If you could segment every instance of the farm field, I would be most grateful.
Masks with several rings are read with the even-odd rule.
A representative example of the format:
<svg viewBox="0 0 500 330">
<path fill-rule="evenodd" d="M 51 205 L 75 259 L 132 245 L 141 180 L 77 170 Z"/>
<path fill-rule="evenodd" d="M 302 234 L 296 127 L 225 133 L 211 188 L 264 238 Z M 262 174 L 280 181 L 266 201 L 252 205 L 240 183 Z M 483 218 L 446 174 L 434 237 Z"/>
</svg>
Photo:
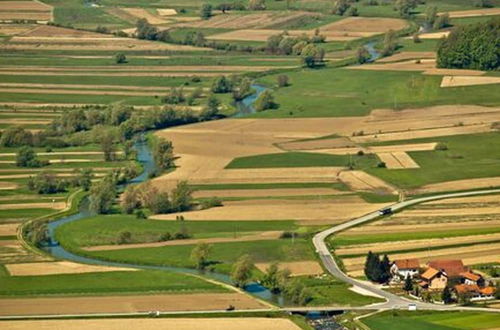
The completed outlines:
<svg viewBox="0 0 500 330">
<path fill-rule="evenodd" d="M 383 300 L 379 290 L 351 284 L 334 271 L 315 235 L 336 225 L 348 226 L 404 200 L 430 195 L 500 187 L 500 106 L 498 65 L 491 35 L 498 25 L 500 1 L 432 0 L 412 4 L 406 1 L 361 1 L 299 0 L 295 1 L 147 0 L 0 0 L 0 316 L 165 312 L 155 319 L 129 318 L 6 321 L 0 324 L 15 329 L 64 327 L 107 329 L 128 327 L 193 329 L 201 324 L 208 329 L 317 329 L 319 323 L 333 321 L 348 328 L 352 325 L 335 317 L 313 322 L 309 317 L 285 312 L 280 307 L 306 308 L 355 307 L 391 310 L 360 319 L 370 328 L 491 329 L 498 323 L 495 317 L 478 312 L 408 313 L 398 310 L 406 303 L 398 297 Z M 393 259 L 418 258 L 422 266 L 435 259 L 460 259 L 494 285 L 500 251 L 500 194 L 425 202 L 340 232 L 325 239 L 335 264 L 350 277 L 365 280 L 366 255 L 370 251 Z M 453 46 L 474 40 L 464 57 L 464 48 Z"/>
</svg>

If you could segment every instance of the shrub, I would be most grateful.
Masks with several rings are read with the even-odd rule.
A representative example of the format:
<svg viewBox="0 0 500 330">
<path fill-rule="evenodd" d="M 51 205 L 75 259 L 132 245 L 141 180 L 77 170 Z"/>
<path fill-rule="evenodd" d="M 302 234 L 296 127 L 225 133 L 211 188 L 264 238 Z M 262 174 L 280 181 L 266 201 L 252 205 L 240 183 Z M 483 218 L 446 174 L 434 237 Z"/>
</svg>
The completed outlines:
<svg viewBox="0 0 500 330">
<path fill-rule="evenodd" d="M 277 81 L 278 87 L 285 87 L 289 86 L 289 77 L 287 75 L 283 74 L 277 76 Z"/>
<path fill-rule="evenodd" d="M 121 53 L 117 53 L 115 56 L 115 62 L 118 64 L 122 64 L 127 62 L 127 60 L 125 54 Z"/>
<path fill-rule="evenodd" d="M 381 161 L 377 163 L 377 167 L 380 168 L 386 168 L 386 163 L 382 161 Z"/>
<path fill-rule="evenodd" d="M 132 235 L 131 232 L 127 231 L 122 231 L 124 232 L 120 232 L 118 238 L 117 243 L 120 244 L 125 244 L 130 243 L 132 239 Z"/>
<path fill-rule="evenodd" d="M 444 151 L 448 150 L 448 147 L 446 143 L 440 142 L 436 144 L 435 149 L 435 150 L 440 151 Z"/>
<path fill-rule="evenodd" d="M 220 198 L 216 197 L 211 197 L 213 198 L 206 199 L 202 201 L 201 200 L 200 206 L 201 204 L 201 209 L 208 209 L 214 207 L 218 207 L 223 206 L 222 200 Z"/>
<path fill-rule="evenodd" d="M 162 242 L 172 240 L 172 235 L 168 232 L 161 234 L 158 240 L 158 241 Z"/>
</svg>

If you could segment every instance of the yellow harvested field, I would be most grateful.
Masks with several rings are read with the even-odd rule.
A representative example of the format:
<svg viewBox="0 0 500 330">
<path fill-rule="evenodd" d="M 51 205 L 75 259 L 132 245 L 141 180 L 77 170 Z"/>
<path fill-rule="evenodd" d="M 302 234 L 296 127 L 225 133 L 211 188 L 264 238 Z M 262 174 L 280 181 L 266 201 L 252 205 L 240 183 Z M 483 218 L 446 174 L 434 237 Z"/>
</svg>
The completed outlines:
<svg viewBox="0 0 500 330">
<path fill-rule="evenodd" d="M 500 177 L 490 177 L 488 178 L 467 179 L 461 180 L 449 181 L 440 183 L 430 184 L 421 187 L 414 191 L 414 193 L 422 194 L 423 193 L 431 193 L 449 191 L 454 191 L 475 189 L 484 188 L 491 188 L 500 186 Z"/>
<path fill-rule="evenodd" d="M 389 152 L 392 153 L 404 152 L 419 151 L 427 151 L 435 149 L 437 143 L 433 142 L 429 143 L 423 143 L 407 144 L 403 144 L 383 146 L 372 146 L 367 148 L 368 151 L 375 153 Z"/>
<path fill-rule="evenodd" d="M 0 227 L 0 236 L 13 236 L 17 234 L 17 229 L 19 225 L 20 224 L 1 224 Z"/>
<path fill-rule="evenodd" d="M 39 208 L 54 209 L 58 210 L 63 209 L 66 207 L 66 202 L 57 202 L 51 203 L 53 202 L 48 202 L 46 203 L 33 203 L 25 204 L 27 203 L 11 204 L 0 204 L 0 210 L 4 210 L 25 209 L 34 209 Z"/>
<path fill-rule="evenodd" d="M 199 239 L 190 239 L 174 240 L 162 242 L 129 244 L 115 245 L 105 245 L 88 247 L 82 249 L 88 251 L 105 251 L 126 249 L 135 248 L 143 248 L 156 247 L 169 246 L 190 245 L 194 245 L 200 243 L 205 243 L 209 244 L 214 243 L 221 243 L 236 242 L 251 241 L 272 240 L 279 239 L 282 233 L 281 231 L 268 231 L 254 234 L 245 235 L 238 237 L 226 237 Z"/>
<path fill-rule="evenodd" d="M 388 153 L 390 152 L 382 153 L 377 153 L 377 155 L 381 161 L 385 163 L 388 169 L 396 169 L 415 168 L 419 168 L 419 165 L 405 152 L 396 152 Z"/>
<path fill-rule="evenodd" d="M 49 84 L 27 83 L 0 83 L 0 87 L 43 88 L 75 89 L 106 89 L 119 90 L 142 91 L 150 91 L 167 92 L 172 89 L 169 87 L 143 86 L 134 86 L 112 85 L 102 85 L 94 84 L 90 85 L 74 84 Z M 19 116 L 32 116 L 36 113 L 31 112 L 27 113 L 21 113 L 19 111 L 15 112 L 7 112 L 10 114 L 15 114 Z M 37 112 L 35 116 L 58 116 L 58 113 L 53 114 L 51 113 L 41 113 Z M 192 90 L 195 88 L 186 87 L 182 90 Z M 0 114 L 8 114 L 3 112 L 0 112 Z"/>
<path fill-rule="evenodd" d="M 40 262 L 48 260 L 51 260 L 51 258 L 47 256 L 37 253 L 33 253 L 25 249 L 18 240 L 0 240 L 0 244 L 1 248 L 0 253 L 0 263 L 4 264 L 25 262 L 29 263 L 34 262 Z M 0 315 L 1 313 L 1 307 L 0 309 Z"/>
<path fill-rule="evenodd" d="M 457 18 L 470 17 L 483 16 L 487 16 L 500 15 L 500 8 L 485 8 L 481 9 L 470 10 L 458 11 L 454 11 L 448 12 L 450 18 Z M 445 13 L 439 13 L 440 15 Z"/>
<path fill-rule="evenodd" d="M 67 159 L 51 159 L 50 158 L 49 163 L 77 163 L 92 162 L 96 160 L 94 159 L 77 159 L 69 158 Z M 16 161 L 14 160 L 0 160 L 0 164 L 15 164 Z"/>
<path fill-rule="evenodd" d="M 292 276 L 304 276 L 319 275 L 323 274 L 323 269 L 317 261 L 298 261 L 294 262 L 285 262 L 279 264 L 279 269 L 286 269 L 290 270 Z M 256 263 L 255 266 L 263 272 L 266 272 L 269 267 L 272 263 Z"/>
<path fill-rule="evenodd" d="M 396 217 L 400 216 L 409 217 L 427 217 L 434 216 L 438 217 L 454 215 L 473 215 L 496 214 L 500 214 L 500 206 L 492 207 L 477 207 L 472 208 L 445 208 L 441 209 L 437 208 L 427 209 L 410 209 L 396 215 Z"/>
<path fill-rule="evenodd" d="M 4 265 L 12 276 L 39 276 L 43 275 L 66 274 L 91 273 L 96 272 L 125 271 L 134 271 L 137 269 L 130 268 L 112 267 L 82 264 L 66 261 L 58 261 L 54 262 L 23 263 L 15 264 L 10 264 Z"/>
<path fill-rule="evenodd" d="M 408 24 L 403 20 L 399 19 L 387 18 L 350 17 L 325 25 L 319 28 L 321 34 L 325 36 L 327 41 L 346 41 L 374 35 L 384 33 L 391 29 L 396 30 L 403 29 Z M 236 26 L 239 30 L 232 31 L 214 35 L 208 37 L 208 39 L 219 40 L 242 40 L 265 41 L 271 36 L 284 32 L 281 30 L 266 29 L 262 24 L 259 29 L 252 29 L 242 26 Z M 310 30 L 291 30 L 286 32 L 291 36 L 299 36 L 304 34 L 312 36 L 316 30 L 312 29 Z"/>
<path fill-rule="evenodd" d="M 123 77 L 128 77 L 132 76 L 137 77 L 206 77 L 210 77 L 233 74 L 237 72 L 227 72 L 223 73 L 217 72 L 73 72 L 32 72 L 0 71 L 0 75 L 5 75 L 9 76 L 13 75 L 34 76 L 90 76 Z M 91 91 L 86 91 L 84 92 L 88 93 Z"/>
<path fill-rule="evenodd" d="M 216 15 L 208 20 L 201 20 L 197 21 L 180 23 L 175 26 L 198 28 L 210 28 L 233 29 L 264 29 L 271 28 L 276 25 L 284 24 L 299 19 L 310 16 L 320 16 L 316 14 L 298 11 L 282 12 L 270 12 L 265 12 L 246 14 L 242 15 L 238 14 L 222 14 Z M 279 34 L 281 30 L 269 30 L 274 32 L 274 34 Z"/>
<path fill-rule="evenodd" d="M 473 259 L 480 259 L 481 256 L 490 260 L 489 262 L 500 262 L 500 243 L 493 243 L 489 244 L 481 244 L 463 247 L 458 247 L 438 249 L 419 251 L 412 251 L 414 252 L 388 254 L 390 260 L 410 258 L 418 258 L 423 264 L 431 260 L 442 259 L 469 259 L 469 263 Z M 353 270 L 359 270 L 363 268 L 366 260 L 365 256 L 361 257 L 349 258 L 344 258 L 343 262 L 348 271 Z"/>
<path fill-rule="evenodd" d="M 242 293 L 201 293 L 197 294 L 174 294 L 140 295 L 104 296 L 88 297 L 33 298 L 27 299 L 14 298 L 10 299 L 0 299 L 0 315 L 25 315 L 48 314 L 70 314 L 105 313 L 126 313 L 150 311 L 186 311 L 209 310 L 224 310 L 230 305 L 235 306 L 236 310 L 269 308 L 268 306 Z M 127 319 L 128 325 L 134 319 Z M 198 328 L 201 323 L 197 322 Z M 233 322 L 238 319 L 232 319 Z"/>
<path fill-rule="evenodd" d="M 158 94 L 163 92 L 129 91 L 114 91 L 92 90 L 57 89 L 57 88 L 52 89 L 30 88 L 0 88 L 0 92 L 12 93 L 27 94 L 54 94 L 77 95 L 108 95 L 131 96 L 158 96 Z M 15 119 L 11 119 L 12 122 L 16 121 L 15 125 L 16 124 L 45 124 L 50 123 L 50 120 L 43 121 L 39 120 L 40 121 L 25 122 Z"/>
<path fill-rule="evenodd" d="M 441 83 L 440 87 L 449 87 L 470 86 L 481 85 L 492 84 L 496 84 L 500 83 L 500 77 L 484 76 L 444 76 Z"/>
<path fill-rule="evenodd" d="M 379 193 L 393 194 L 397 194 L 396 189 L 388 184 L 382 180 L 371 175 L 363 171 L 342 171 L 339 176 L 339 180 L 348 186 L 353 190 L 358 191 L 367 191 Z"/>
<path fill-rule="evenodd" d="M 417 240 L 410 240 L 390 242 L 381 242 L 370 244 L 360 244 L 352 246 L 348 246 L 340 248 L 336 248 L 335 254 L 339 256 L 361 254 L 365 254 L 369 251 L 376 253 L 395 251 L 406 249 L 415 249 L 441 247 L 455 245 L 486 242 L 500 240 L 500 233 L 494 233 L 496 234 L 479 235 L 433 239 Z"/>
<path fill-rule="evenodd" d="M 0 20 L 4 21 L 25 20 L 32 20 L 45 22 L 52 19 L 52 7 L 39 1 L 0 1 Z"/>
<path fill-rule="evenodd" d="M 241 330 L 297 330 L 301 329 L 290 320 L 277 318 L 251 318 L 239 317 L 237 318 L 173 318 L 151 319 L 105 319 L 83 320 L 49 320 L 27 321 L 5 321 L 1 324 L 10 330 L 54 329 L 89 330 L 87 329 L 102 330 L 112 330 L 135 329 L 148 330 L 165 329 L 188 330 L 199 330 L 201 324 L 204 330 L 220 330 L 224 329 Z"/>
<path fill-rule="evenodd" d="M 451 75 L 474 76 L 479 76 L 484 74 L 484 71 L 472 70 L 448 69 L 444 69 L 436 68 L 436 59 L 424 59 L 422 60 L 413 60 L 396 62 L 386 63 L 380 63 L 364 65 L 352 66 L 346 68 L 348 69 L 363 70 L 386 71 L 421 71 L 425 74 L 432 75 Z"/>
<path fill-rule="evenodd" d="M 17 125 L 21 125 L 38 124 L 42 125 L 51 123 L 53 121 L 50 119 L 33 119 L 13 118 L 2 118 L 2 123 L 4 124 Z M 0 91 L 2 90 L 0 87 Z"/>
<path fill-rule="evenodd" d="M 177 15 L 177 11 L 174 9 L 157 9 L 158 14 L 161 16 L 170 16 Z"/>
<path fill-rule="evenodd" d="M 154 25 L 168 23 L 168 21 L 163 19 L 162 18 L 161 16 L 152 14 L 152 13 L 147 10 L 143 8 L 120 8 L 120 9 L 133 16 L 139 19 L 143 19 L 142 18 L 146 19 L 149 23 Z"/>
<path fill-rule="evenodd" d="M 404 51 L 387 57 L 383 57 L 379 59 L 376 60 L 376 62 L 382 63 L 403 61 L 414 59 L 435 59 L 436 57 L 436 53 L 434 52 L 418 52 Z"/>
<path fill-rule="evenodd" d="M 284 196 L 304 196 L 308 195 L 312 196 L 329 195 L 334 195 L 350 193 L 331 188 L 297 188 L 289 189 L 283 188 L 285 189 L 245 189 L 223 190 L 198 190 L 193 193 L 193 198 L 200 198 L 217 197 L 221 198 L 244 197 L 261 197 Z"/>
<path fill-rule="evenodd" d="M 425 203 L 424 205 L 428 205 L 455 204 L 461 204 L 480 203 L 478 204 L 491 203 L 500 204 L 500 195 L 496 194 L 498 195 L 490 195 L 470 197 L 456 198 L 447 199 L 434 201 Z"/>
<path fill-rule="evenodd" d="M 34 25 L 22 24 L 0 24 L 0 35 L 5 35 L 9 36 L 24 33 L 32 29 L 33 29 Z"/>
<path fill-rule="evenodd" d="M 217 207 L 199 211 L 184 212 L 151 216 L 150 219 L 165 220 L 175 220 L 177 216 L 184 216 L 185 219 L 194 221 L 211 220 L 221 220 L 225 221 L 236 220 L 248 221 L 257 220 L 295 220 L 302 221 L 309 224 L 316 223 L 338 223 L 376 210 L 388 204 L 385 203 L 381 204 L 370 204 L 365 202 L 356 196 L 351 197 L 341 197 L 329 199 L 323 199 L 317 200 L 313 199 L 275 200 L 254 200 L 227 202 L 221 207 Z"/>
<path fill-rule="evenodd" d="M 475 228 L 498 228 L 500 225 L 500 219 L 498 220 L 476 221 L 440 222 L 424 223 L 426 222 L 418 223 L 411 223 L 409 220 L 407 224 L 390 224 L 386 223 L 370 224 L 350 229 L 339 234 L 339 236 L 355 236 L 362 235 L 383 234 L 400 233 L 423 232 L 434 232 L 438 230 L 472 229 Z"/>
<path fill-rule="evenodd" d="M 17 188 L 19 184 L 11 182 L 0 181 L 0 190 L 12 190 Z"/>
<path fill-rule="evenodd" d="M 102 34 L 94 32 L 85 31 L 59 27 L 48 25 L 40 25 L 35 28 L 22 34 L 23 37 L 44 38 L 51 38 L 55 39 L 60 38 L 79 39 L 92 38 L 100 38 L 113 39 L 115 36 L 107 34 Z"/>
</svg>

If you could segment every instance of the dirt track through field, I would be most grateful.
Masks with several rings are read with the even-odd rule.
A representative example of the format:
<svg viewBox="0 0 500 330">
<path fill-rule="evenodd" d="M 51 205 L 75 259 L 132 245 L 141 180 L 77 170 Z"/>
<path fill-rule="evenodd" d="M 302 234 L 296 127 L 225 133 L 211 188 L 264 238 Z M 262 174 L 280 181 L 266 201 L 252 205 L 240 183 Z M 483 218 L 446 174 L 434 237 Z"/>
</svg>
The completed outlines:
<svg viewBox="0 0 500 330">
<path fill-rule="evenodd" d="M 253 241 L 272 240 L 279 239 L 282 233 L 281 231 L 269 231 L 255 234 L 241 236 L 239 237 L 219 237 L 200 239 L 188 239 L 167 241 L 163 242 L 145 243 L 114 245 L 102 245 L 83 248 L 83 250 L 90 251 L 107 251 L 137 248 L 146 248 L 167 246 L 194 245 L 200 243 L 205 243 L 209 244 L 214 243 L 240 242 Z"/>
<path fill-rule="evenodd" d="M 150 330 L 165 329 L 188 330 L 199 330 L 201 325 L 204 330 L 221 330 L 225 329 L 238 330 L 300 330 L 300 328 L 291 321 L 285 318 L 275 318 L 239 317 L 237 318 L 232 317 L 228 318 L 174 318 L 152 319 L 106 319 L 84 320 L 50 320 L 28 321 L 5 321 L 1 323 L 8 329 L 13 330 L 24 330 L 39 329 L 43 330 L 56 329 L 86 330 L 90 329 L 97 330 L 116 330 L 133 329 Z"/>
<path fill-rule="evenodd" d="M 287 262 L 279 263 L 279 269 L 286 269 L 290 270 L 292 276 L 312 276 L 319 275 L 323 274 L 323 269 L 317 261 L 298 261 L 294 262 Z M 255 266 L 261 271 L 265 273 L 271 264 L 272 263 L 256 263 Z"/>
<path fill-rule="evenodd" d="M 261 303 L 245 294 L 239 293 L 197 293 L 195 294 L 174 294 L 140 295 L 104 296 L 90 297 L 33 298 L 25 299 L 14 298 L 12 299 L 0 299 L 0 315 L 66 314 L 109 313 L 123 313 L 151 311 L 185 311 L 208 310 L 223 310 L 232 304 L 237 310 L 246 309 L 251 309 L 268 308 Z"/>
<path fill-rule="evenodd" d="M 479 85 L 494 84 L 500 84 L 500 77 L 482 76 L 478 77 L 474 76 L 444 76 L 441 83 L 440 87 L 444 88 L 448 87 L 471 86 Z"/>
<path fill-rule="evenodd" d="M 39 276 L 44 275 L 67 274 L 93 273 L 96 272 L 125 271 L 136 271 L 137 269 L 130 268 L 112 267 L 92 265 L 82 264 L 66 261 L 57 261 L 55 262 L 23 263 L 15 264 L 10 264 L 4 265 L 12 276 Z"/>
<path fill-rule="evenodd" d="M 296 66 L 255 66 L 233 65 L 202 65 L 198 66 L 182 65 L 173 65 L 171 66 L 128 66 L 124 67 L 110 66 L 48 66 L 29 66 L 17 67 L 15 70 L 33 72 L 60 72 L 58 71 L 67 72 L 73 71 L 78 72 L 144 72 L 154 71 L 161 72 L 193 72 L 191 71 L 199 72 L 208 71 L 206 72 L 247 71 L 264 71 L 272 69 L 287 68 L 293 68 Z M 10 70 L 14 68 L 13 66 L 0 66 L 0 70 Z"/>
<path fill-rule="evenodd" d="M 223 75 L 219 72 L 134 72 L 130 73 L 124 72 L 79 72 L 75 73 L 63 72 L 26 72 L 4 71 L 0 71 L 0 76 L 5 75 L 9 76 L 12 75 L 35 76 L 93 76 L 116 77 L 184 77 L 190 77 L 194 76 L 199 77 L 211 77 Z M 230 74 L 235 72 L 225 72 L 225 74 Z M 75 92 L 71 91 L 73 93 Z"/>
<path fill-rule="evenodd" d="M 149 91 L 168 92 L 173 88 L 169 87 L 145 86 L 136 86 L 114 85 L 98 85 L 94 84 L 90 85 L 74 84 L 46 84 L 24 83 L 0 83 L 0 87 L 11 87 L 24 88 L 41 88 L 76 89 L 104 89 L 119 90 L 142 91 Z M 194 90 L 194 87 L 183 87 L 183 90 Z M 36 115 L 54 116 L 58 114 L 42 114 L 38 113 Z M 15 112 L 11 114 L 23 115 L 19 112 Z"/>
</svg>

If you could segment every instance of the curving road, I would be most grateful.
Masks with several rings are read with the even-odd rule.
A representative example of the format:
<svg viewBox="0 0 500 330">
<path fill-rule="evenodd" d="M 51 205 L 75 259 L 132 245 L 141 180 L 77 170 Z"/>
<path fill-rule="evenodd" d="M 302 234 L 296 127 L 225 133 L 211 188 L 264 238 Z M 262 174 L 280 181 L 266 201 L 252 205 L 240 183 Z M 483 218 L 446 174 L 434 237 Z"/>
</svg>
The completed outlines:
<svg viewBox="0 0 500 330">
<path fill-rule="evenodd" d="M 446 310 L 459 309 L 470 309 L 466 308 L 425 303 L 406 299 L 383 290 L 371 283 L 354 279 L 348 276 L 341 270 L 327 247 L 325 240 L 328 236 L 358 225 L 374 220 L 380 217 L 379 211 L 376 211 L 363 216 L 333 227 L 319 233 L 314 236 L 313 243 L 319 256 L 325 267 L 333 276 L 342 281 L 370 292 L 375 295 L 383 297 L 388 301 L 376 306 L 381 309 L 386 309 L 406 307 L 410 303 L 416 304 L 418 309 Z M 418 198 L 396 203 L 390 206 L 393 212 L 399 211 L 410 206 L 425 202 L 443 199 L 459 197 L 466 197 L 496 193 L 500 193 L 500 189 L 490 189 L 488 190 L 453 193 Z"/>
</svg>

